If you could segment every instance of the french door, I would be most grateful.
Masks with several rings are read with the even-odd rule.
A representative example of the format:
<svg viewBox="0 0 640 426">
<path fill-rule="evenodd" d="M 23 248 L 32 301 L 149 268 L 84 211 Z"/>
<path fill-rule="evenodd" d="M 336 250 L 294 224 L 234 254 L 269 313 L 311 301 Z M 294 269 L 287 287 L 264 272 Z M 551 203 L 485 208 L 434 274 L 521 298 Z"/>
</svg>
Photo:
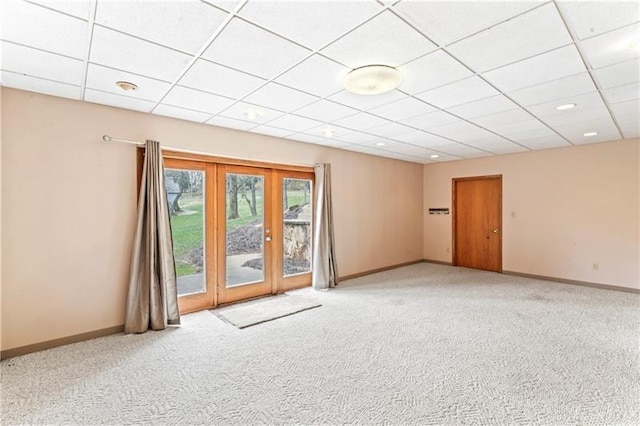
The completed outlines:
<svg viewBox="0 0 640 426">
<path fill-rule="evenodd" d="M 290 170 L 170 158 L 165 158 L 165 181 L 171 217 L 180 311 L 184 313 L 213 307 L 217 305 L 285 291 L 310 285 L 312 264 L 313 174 L 309 171 Z"/>
</svg>

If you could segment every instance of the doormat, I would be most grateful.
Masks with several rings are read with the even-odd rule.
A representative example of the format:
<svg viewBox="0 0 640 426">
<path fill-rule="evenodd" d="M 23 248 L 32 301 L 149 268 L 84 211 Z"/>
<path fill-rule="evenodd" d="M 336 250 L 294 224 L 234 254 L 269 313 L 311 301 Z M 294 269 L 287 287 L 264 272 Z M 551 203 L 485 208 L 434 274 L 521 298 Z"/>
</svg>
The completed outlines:
<svg viewBox="0 0 640 426">
<path fill-rule="evenodd" d="M 311 297 L 284 294 L 263 299 L 251 301 L 219 309 L 211 310 L 212 313 L 227 322 L 241 329 L 294 314 L 321 306 L 319 302 Z"/>
</svg>

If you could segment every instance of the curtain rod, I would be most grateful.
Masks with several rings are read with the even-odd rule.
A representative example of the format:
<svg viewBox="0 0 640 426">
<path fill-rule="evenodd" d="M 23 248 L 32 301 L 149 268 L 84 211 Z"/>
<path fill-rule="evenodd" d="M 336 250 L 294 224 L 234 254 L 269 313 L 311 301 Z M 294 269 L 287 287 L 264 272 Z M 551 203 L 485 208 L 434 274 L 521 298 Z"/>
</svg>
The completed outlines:
<svg viewBox="0 0 640 426">
<path fill-rule="evenodd" d="M 191 154 L 205 155 L 209 156 L 214 155 L 218 157 L 224 158 L 235 159 L 232 157 L 218 155 L 210 153 L 195 151 L 187 150 L 178 148 L 174 148 L 165 146 L 161 146 L 161 149 L 166 150 Z M 131 144 L 139 146 L 144 146 L 146 142 L 134 141 L 125 139 L 115 138 L 105 134 L 102 138 L 103 141 L 108 142 L 118 142 Z M 309 167 L 314 167 L 320 164 L 318 163 L 310 165 L 308 164 L 294 164 L 292 163 L 288 165 L 294 166 Z M 240 160 L 257 161 L 261 160 L 250 159 L 237 158 Z"/>
</svg>

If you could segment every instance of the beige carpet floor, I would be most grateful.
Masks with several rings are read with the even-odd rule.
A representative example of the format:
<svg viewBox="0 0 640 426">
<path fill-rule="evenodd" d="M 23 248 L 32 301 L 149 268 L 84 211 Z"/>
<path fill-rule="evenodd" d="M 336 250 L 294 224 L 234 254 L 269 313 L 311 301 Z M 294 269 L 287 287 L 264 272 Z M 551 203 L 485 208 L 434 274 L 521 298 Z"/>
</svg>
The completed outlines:
<svg viewBox="0 0 640 426">
<path fill-rule="evenodd" d="M 181 328 L 141 335 L 116 335 L 2 361 L 0 424 L 431 424 L 640 424 L 640 295 L 560 284 L 438 265 L 419 264 L 345 282 L 335 290 L 313 293 L 323 307 L 240 330 L 207 311 L 185 316 Z"/>
</svg>

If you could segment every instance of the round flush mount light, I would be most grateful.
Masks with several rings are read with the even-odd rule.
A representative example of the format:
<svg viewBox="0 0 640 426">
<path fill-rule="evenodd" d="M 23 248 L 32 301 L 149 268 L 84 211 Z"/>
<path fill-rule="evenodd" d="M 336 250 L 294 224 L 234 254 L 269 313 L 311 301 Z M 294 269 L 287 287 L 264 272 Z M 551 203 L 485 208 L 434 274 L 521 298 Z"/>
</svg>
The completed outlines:
<svg viewBox="0 0 640 426">
<path fill-rule="evenodd" d="M 598 132 L 592 131 L 594 132 L 587 132 L 582 135 L 585 137 L 589 137 L 598 135 Z"/>
<path fill-rule="evenodd" d="M 334 133 L 334 130 L 332 129 L 327 128 L 322 130 L 322 135 L 323 133 L 324 137 L 329 138 L 333 137 Z"/>
<path fill-rule="evenodd" d="M 123 90 L 128 92 L 138 90 L 138 86 L 136 84 L 124 81 L 117 81 L 115 84 Z"/>
<path fill-rule="evenodd" d="M 375 95 L 388 92 L 398 87 L 402 81 L 402 74 L 396 69 L 392 67 L 384 65 L 370 65 L 357 68 L 348 73 L 344 79 L 344 85 L 345 89 L 352 93 L 364 95 Z"/>
<path fill-rule="evenodd" d="M 559 111 L 571 109 L 577 106 L 576 105 L 575 103 L 569 103 L 567 104 L 563 104 L 555 107 L 556 110 L 561 110 Z"/>
<path fill-rule="evenodd" d="M 384 142 L 378 142 L 377 141 L 376 146 L 386 146 L 386 143 Z"/>
<path fill-rule="evenodd" d="M 431 159 L 435 159 L 439 158 L 439 155 L 435 154 L 431 155 L 430 156 Z"/>
</svg>

